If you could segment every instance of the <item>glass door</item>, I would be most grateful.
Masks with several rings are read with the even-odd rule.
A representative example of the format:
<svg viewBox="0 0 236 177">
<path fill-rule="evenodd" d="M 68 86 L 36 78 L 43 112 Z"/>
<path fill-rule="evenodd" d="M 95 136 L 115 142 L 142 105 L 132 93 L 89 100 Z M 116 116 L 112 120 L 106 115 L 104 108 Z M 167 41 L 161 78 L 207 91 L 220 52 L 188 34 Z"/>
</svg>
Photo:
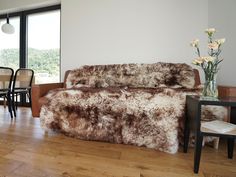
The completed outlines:
<svg viewBox="0 0 236 177">
<path fill-rule="evenodd" d="M 51 83 L 60 81 L 60 10 L 51 11 L 38 13 L 28 15 L 28 51 L 27 56 L 28 68 L 34 69 L 35 75 L 35 83 Z"/>
</svg>

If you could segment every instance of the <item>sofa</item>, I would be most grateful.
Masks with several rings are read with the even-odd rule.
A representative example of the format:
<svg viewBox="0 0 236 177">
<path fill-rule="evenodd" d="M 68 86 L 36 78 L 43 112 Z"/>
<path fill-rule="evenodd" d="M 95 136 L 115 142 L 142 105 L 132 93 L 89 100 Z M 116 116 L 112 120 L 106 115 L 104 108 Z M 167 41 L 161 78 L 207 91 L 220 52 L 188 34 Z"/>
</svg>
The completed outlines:
<svg viewBox="0 0 236 177">
<path fill-rule="evenodd" d="M 46 130 L 50 130 L 59 131 L 63 134 L 85 140 L 105 141 L 106 142 L 128 144 L 147 147 L 170 153 L 176 153 L 183 138 L 183 132 L 185 116 L 185 98 L 187 94 L 201 94 L 201 88 L 199 87 L 200 81 L 198 71 L 186 64 L 176 63 L 164 63 L 161 62 L 152 64 L 123 64 L 83 66 L 73 70 L 67 71 L 63 83 L 51 84 L 34 85 L 32 89 L 32 106 L 33 116 L 40 116 L 41 126 Z M 211 111 L 212 115 L 218 111 Z M 212 118 L 216 119 L 217 115 Z M 209 109 L 207 113 L 209 116 Z"/>
</svg>

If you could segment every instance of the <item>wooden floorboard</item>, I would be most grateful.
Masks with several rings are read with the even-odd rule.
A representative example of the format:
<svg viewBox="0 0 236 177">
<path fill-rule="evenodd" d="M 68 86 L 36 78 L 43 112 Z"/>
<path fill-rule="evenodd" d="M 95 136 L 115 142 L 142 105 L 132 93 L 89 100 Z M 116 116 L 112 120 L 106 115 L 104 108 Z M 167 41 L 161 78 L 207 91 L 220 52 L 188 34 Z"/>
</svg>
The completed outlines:
<svg viewBox="0 0 236 177">
<path fill-rule="evenodd" d="M 193 149 L 190 147 L 188 154 L 182 153 L 182 146 L 177 154 L 170 154 L 146 148 L 132 146 L 90 141 L 84 141 L 64 136 L 56 132 L 50 132 L 46 133 L 41 129 L 39 119 L 31 118 L 31 112 L 29 108 L 17 108 L 17 119 L 11 119 L 7 110 L 0 106 L 0 177 L 197 177 L 236 177 L 236 162 L 235 158 L 231 160 L 227 158 L 227 150 L 224 141 L 220 141 L 220 145 L 218 151 L 208 146 L 203 147 L 202 157 L 200 166 L 199 175 L 193 174 Z"/>
</svg>

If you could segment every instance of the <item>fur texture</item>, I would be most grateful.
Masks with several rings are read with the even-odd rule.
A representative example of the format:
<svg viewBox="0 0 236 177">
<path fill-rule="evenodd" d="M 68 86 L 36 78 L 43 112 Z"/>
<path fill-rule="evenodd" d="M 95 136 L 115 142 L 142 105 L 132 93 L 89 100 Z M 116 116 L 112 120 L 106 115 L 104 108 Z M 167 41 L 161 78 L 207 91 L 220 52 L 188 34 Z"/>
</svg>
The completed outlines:
<svg viewBox="0 0 236 177">
<path fill-rule="evenodd" d="M 47 95 L 48 103 L 42 107 L 41 114 L 41 122 L 43 127 L 60 130 L 69 135 L 77 137 L 81 139 L 105 141 L 116 143 L 132 144 L 140 146 L 144 146 L 172 153 L 177 151 L 179 142 L 177 136 L 183 132 L 183 125 L 180 126 L 179 123 L 183 123 L 185 104 L 185 94 L 194 94 L 196 90 L 171 89 L 167 88 L 151 89 L 134 89 L 104 88 L 100 89 L 96 88 L 81 88 L 79 89 L 68 89 L 56 90 Z"/>
<path fill-rule="evenodd" d="M 184 88 L 193 88 L 195 83 L 193 70 L 188 64 L 182 64 L 164 63 L 160 63 L 150 64 L 126 64 L 106 65 L 102 65 L 84 66 L 80 68 L 71 71 L 67 79 L 67 88 L 76 87 L 110 87 L 108 86 L 117 87 L 121 86 L 133 87 L 138 88 L 136 87 L 158 88 L 162 87 L 177 88 L 175 87 Z"/>
<path fill-rule="evenodd" d="M 187 94 L 199 94 L 202 90 L 197 88 L 192 88 L 194 84 L 194 76 L 192 68 L 185 64 L 178 64 L 158 63 L 151 65 L 136 65 L 132 64 L 124 65 L 85 66 L 71 72 L 67 80 L 71 88 L 53 90 L 46 96 L 47 102 L 42 106 L 40 115 L 42 127 L 60 131 L 67 135 L 86 140 L 93 140 L 117 143 L 130 144 L 152 148 L 171 153 L 177 152 L 179 143 L 181 143 L 183 136 L 183 129 L 185 114 L 185 98 Z M 157 87 L 157 85 L 161 87 L 155 88 L 151 87 Z M 107 78 L 110 78 L 109 83 Z"/>
</svg>

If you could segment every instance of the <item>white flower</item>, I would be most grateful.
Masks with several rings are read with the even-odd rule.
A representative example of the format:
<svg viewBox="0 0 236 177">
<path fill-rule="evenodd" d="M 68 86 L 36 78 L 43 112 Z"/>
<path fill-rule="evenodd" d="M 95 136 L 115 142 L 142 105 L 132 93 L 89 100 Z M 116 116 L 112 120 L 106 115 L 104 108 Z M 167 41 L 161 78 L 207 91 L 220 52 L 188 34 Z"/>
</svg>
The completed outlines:
<svg viewBox="0 0 236 177">
<path fill-rule="evenodd" d="M 209 32 L 213 33 L 217 31 L 216 30 L 215 28 L 209 28 L 204 31 L 208 33 Z"/>
<path fill-rule="evenodd" d="M 202 57 L 198 57 L 200 58 L 196 58 L 192 63 L 196 65 L 199 65 L 203 63 L 204 61 Z"/>
<path fill-rule="evenodd" d="M 216 59 L 214 58 L 216 57 L 206 56 L 205 57 L 201 57 L 203 61 L 204 60 L 206 62 L 211 62 Z"/>
<path fill-rule="evenodd" d="M 215 60 L 215 57 L 207 56 L 203 56 L 205 57 L 201 57 L 197 58 L 191 62 L 195 65 L 200 65 L 205 62 L 211 62 Z"/>
<path fill-rule="evenodd" d="M 201 56 L 201 53 L 199 47 L 199 41 L 200 40 L 196 39 L 191 42 L 191 46 L 196 48 L 196 53 L 198 56 L 198 58 L 194 59 L 191 63 L 200 67 L 204 70 L 205 76 L 208 76 L 209 74 L 213 75 L 218 72 L 219 68 L 219 65 L 223 59 L 221 59 L 220 60 L 219 55 L 221 52 L 220 46 L 224 43 L 225 43 L 225 38 L 217 39 L 215 41 L 214 36 L 215 31 L 216 33 L 216 29 L 214 28 L 209 28 L 205 30 L 205 34 L 206 32 L 208 36 L 208 55 L 210 56 Z"/>
<path fill-rule="evenodd" d="M 193 47 L 198 47 L 199 45 L 199 39 L 193 39 L 195 40 L 191 41 L 190 45 Z"/>
<path fill-rule="evenodd" d="M 219 43 L 215 41 L 216 42 L 210 43 L 208 43 L 208 48 L 210 49 L 217 50 L 219 46 Z"/>
<path fill-rule="evenodd" d="M 219 45 L 221 45 L 226 42 L 224 41 L 227 39 L 224 38 L 220 38 L 222 39 L 218 39 L 214 41 Z"/>
<path fill-rule="evenodd" d="M 193 63 L 191 64 L 198 65 L 199 65 L 195 60 L 191 62 Z"/>
<path fill-rule="evenodd" d="M 206 33 L 210 36 L 211 36 L 216 32 L 215 28 L 209 28 L 205 30 Z"/>
</svg>

